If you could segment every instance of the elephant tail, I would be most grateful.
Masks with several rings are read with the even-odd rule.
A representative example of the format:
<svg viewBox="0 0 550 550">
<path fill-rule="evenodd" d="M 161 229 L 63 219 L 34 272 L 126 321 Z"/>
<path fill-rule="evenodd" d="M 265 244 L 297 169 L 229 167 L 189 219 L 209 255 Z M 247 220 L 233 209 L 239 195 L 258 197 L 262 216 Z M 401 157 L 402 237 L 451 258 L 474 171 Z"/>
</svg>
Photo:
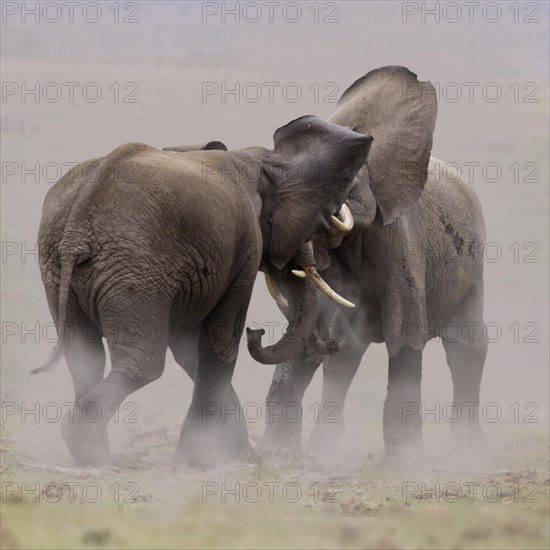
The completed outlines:
<svg viewBox="0 0 550 550">
<path fill-rule="evenodd" d="M 68 296 L 69 292 L 71 279 L 76 259 L 74 255 L 70 254 L 62 257 L 61 263 L 60 282 L 59 287 L 58 318 L 57 327 L 58 339 L 55 345 L 44 364 L 39 367 L 32 370 L 28 376 L 51 371 L 55 369 L 63 357 L 64 351 L 64 340 L 66 324 L 66 317 Z"/>
</svg>

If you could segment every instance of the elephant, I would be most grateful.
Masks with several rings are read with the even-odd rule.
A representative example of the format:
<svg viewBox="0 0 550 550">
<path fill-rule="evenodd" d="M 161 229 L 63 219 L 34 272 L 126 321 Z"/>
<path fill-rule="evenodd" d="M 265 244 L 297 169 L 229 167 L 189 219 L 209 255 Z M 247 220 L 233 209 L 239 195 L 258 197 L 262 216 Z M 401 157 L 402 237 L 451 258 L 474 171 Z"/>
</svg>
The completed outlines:
<svg viewBox="0 0 550 550">
<path fill-rule="evenodd" d="M 160 150 L 138 142 L 121 145 L 104 157 L 84 162 L 70 170 L 46 194 L 38 237 L 40 269 L 50 310 L 58 331 L 58 340 L 45 364 L 33 372 L 49 371 L 64 355 L 73 381 L 76 405 L 73 412 L 62 420 L 61 433 L 71 453 L 78 463 L 100 465 L 112 460 L 106 426 L 119 405 L 130 394 L 162 376 L 167 348 L 195 381 L 192 401 L 183 423 L 175 454 L 177 462 L 206 468 L 228 457 L 254 458 L 245 425 L 223 419 L 221 404 L 241 407 L 231 382 L 252 290 L 258 269 L 277 278 L 293 267 L 313 265 L 306 244 L 318 232 L 327 232 L 348 196 L 355 177 L 364 164 L 373 138 L 309 115 L 296 119 L 275 131 L 273 150 L 257 146 L 228 152 L 222 142 Z M 257 352 L 271 353 L 274 362 L 283 361 L 298 353 L 310 336 L 317 317 L 317 295 L 312 281 L 295 280 L 288 298 L 294 321 L 279 341 L 264 350 L 259 343 Z M 105 378 L 104 336 L 110 353 L 112 369 Z"/>
<path fill-rule="evenodd" d="M 357 176 L 347 202 L 351 216 L 347 223 L 327 234 L 316 235 L 313 240 L 317 269 L 329 285 L 355 302 L 356 309 L 340 308 L 321 297 L 317 331 L 325 336 L 336 327 L 339 352 L 323 356 L 315 350 L 305 349 L 293 358 L 277 365 L 267 397 L 269 413 L 261 446 L 265 449 L 301 454 L 301 418 L 296 422 L 285 421 L 284 407 L 291 403 L 300 407 L 306 389 L 319 365 L 323 364 L 322 410 L 336 411 L 330 422 L 316 422 L 308 442 L 308 448 L 313 454 L 333 449 L 344 430 L 344 405 L 347 391 L 369 344 L 385 342 L 389 357 L 387 394 L 383 414 L 383 432 L 386 464 L 411 464 L 423 459 L 421 379 L 423 349 L 428 340 L 441 337 L 452 376 L 454 391 L 451 419 L 462 417 L 451 426 L 456 451 L 486 448 L 486 441 L 480 427 L 477 406 L 469 416 L 469 403 L 479 403 L 481 379 L 488 345 L 483 336 L 483 265 L 482 250 L 485 240 L 485 228 L 480 204 L 472 187 L 441 161 L 430 156 L 437 112 L 436 93 L 431 83 L 419 81 L 414 73 L 402 66 L 388 66 L 373 70 L 355 82 L 345 91 L 329 121 L 360 133 L 370 133 L 374 140 L 366 163 Z M 282 304 L 281 311 L 290 318 L 290 311 Z M 303 277 L 309 275 L 299 270 L 294 274 Z M 279 290 L 284 299 L 285 289 L 281 283 Z"/>
</svg>

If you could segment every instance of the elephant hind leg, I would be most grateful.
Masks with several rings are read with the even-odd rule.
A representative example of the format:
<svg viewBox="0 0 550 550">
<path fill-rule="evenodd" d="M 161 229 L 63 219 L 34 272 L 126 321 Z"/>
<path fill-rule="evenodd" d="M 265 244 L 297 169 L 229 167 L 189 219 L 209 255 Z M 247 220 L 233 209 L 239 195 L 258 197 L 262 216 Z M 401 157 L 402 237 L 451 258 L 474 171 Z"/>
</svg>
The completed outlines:
<svg viewBox="0 0 550 550">
<path fill-rule="evenodd" d="M 66 419 L 63 424 L 63 436 L 72 454 L 79 463 L 97 465 L 110 461 L 111 457 L 108 446 L 106 427 L 120 405 L 131 393 L 160 377 L 163 371 L 167 346 L 168 322 L 168 308 L 163 316 L 163 310 L 154 311 L 149 307 L 148 316 L 145 320 L 128 314 L 115 317 L 109 316 L 109 320 L 101 319 L 110 352 L 112 366 L 110 374 L 79 397 L 72 419 Z M 138 311 L 148 311 L 141 307 Z"/>
<path fill-rule="evenodd" d="M 483 290 L 481 286 L 474 288 L 457 309 L 442 331 L 444 348 L 446 353 L 447 361 L 451 371 L 453 384 L 453 407 L 451 428 L 454 440 L 455 449 L 460 452 L 487 446 L 479 424 L 479 409 L 481 380 L 487 352 L 487 342 L 483 335 Z"/>
<path fill-rule="evenodd" d="M 252 290 L 252 282 L 256 274 L 256 264 L 247 264 L 245 268 L 240 272 L 217 304 L 201 323 L 200 335 L 198 339 L 197 365 L 194 374 L 194 387 L 192 401 L 182 426 L 175 457 L 177 461 L 193 466 L 208 467 L 219 462 L 228 454 L 235 454 L 240 446 L 241 454 L 249 460 L 257 460 L 255 454 L 248 442 L 245 419 L 241 414 L 240 404 L 231 382 Z M 225 437 L 222 432 L 227 431 L 228 421 L 233 415 L 236 419 L 239 441 L 232 440 L 231 433 L 224 441 L 236 446 L 233 450 L 219 448 Z"/>
<path fill-rule="evenodd" d="M 64 346 L 65 358 L 72 378 L 76 402 L 103 379 L 104 373 L 106 356 L 101 333 L 97 328 L 78 306 L 71 303 L 68 307 L 68 316 L 67 325 L 70 330 Z"/>
<path fill-rule="evenodd" d="M 198 349 L 200 334 L 200 325 L 192 331 L 185 334 L 182 338 L 170 340 L 169 345 L 175 360 L 178 364 L 188 375 L 194 381 L 196 368 L 198 361 Z"/>
<path fill-rule="evenodd" d="M 75 302 L 69 302 L 67 309 L 67 325 L 69 329 L 65 339 L 64 352 L 67 365 L 74 385 L 75 404 L 103 380 L 106 356 L 101 333 L 89 319 Z M 90 454 L 80 448 L 84 445 L 74 442 L 81 439 L 74 436 L 78 430 L 74 415 L 75 411 L 71 411 L 64 418 L 62 422 L 62 434 L 73 456 L 83 463 L 88 460 L 79 460 L 83 454 Z M 94 439 L 95 454 L 99 456 L 110 456 L 107 430 L 104 424 L 98 423 L 93 431 Z M 88 408 L 89 418 L 95 418 L 95 414 Z"/>
<path fill-rule="evenodd" d="M 233 403 L 235 408 L 231 412 L 231 414 L 225 414 L 222 420 L 222 425 L 217 437 L 217 446 L 221 451 L 225 451 L 229 456 L 237 458 L 242 456 L 244 452 L 249 450 L 247 427 L 245 421 L 245 417 L 235 390 L 231 384 L 228 396 L 228 402 Z M 195 379 L 195 372 L 198 362 L 198 349 L 200 334 L 200 325 L 198 328 L 181 339 L 170 343 L 170 348 L 176 361 L 185 371 L 194 382 Z"/>
</svg>

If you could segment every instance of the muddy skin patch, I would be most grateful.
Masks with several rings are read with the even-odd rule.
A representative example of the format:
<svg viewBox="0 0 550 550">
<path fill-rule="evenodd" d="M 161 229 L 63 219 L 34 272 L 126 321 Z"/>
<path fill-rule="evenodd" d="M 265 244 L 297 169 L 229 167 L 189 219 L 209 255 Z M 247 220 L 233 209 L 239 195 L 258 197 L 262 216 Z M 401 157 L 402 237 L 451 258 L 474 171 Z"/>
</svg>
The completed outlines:
<svg viewBox="0 0 550 550">
<path fill-rule="evenodd" d="M 460 255 L 464 244 L 464 240 L 454 228 L 451 224 L 447 222 L 442 218 L 442 221 L 444 225 L 446 233 L 451 237 L 453 245 L 458 254 Z"/>
</svg>

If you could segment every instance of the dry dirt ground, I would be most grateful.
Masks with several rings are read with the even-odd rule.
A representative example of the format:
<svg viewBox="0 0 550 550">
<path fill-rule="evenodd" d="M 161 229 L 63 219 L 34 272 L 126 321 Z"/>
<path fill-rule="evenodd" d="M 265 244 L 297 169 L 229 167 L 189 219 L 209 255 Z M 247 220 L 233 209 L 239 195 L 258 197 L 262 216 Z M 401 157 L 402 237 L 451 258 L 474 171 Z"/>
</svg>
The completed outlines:
<svg viewBox="0 0 550 550">
<path fill-rule="evenodd" d="M 222 468 L 204 471 L 175 466 L 170 457 L 178 434 L 178 426 L 150 428 L 131 423 L 113 427 L 117 465 L 96 469 L 74 467 L 55 428 L 47 438 L 36 435 L 36 430 L 9 421 L 2 440 L 2 548 L 358 548 L 548 548 L 549 489 L 547 427 L 506 422 L 484 426 L 494 446 L 494 456 L 482 463 L 455 462 L 448 455 L 448 425 L 426 423 L 425 435 L 431 449 L 424 467 L 415 471 L 387 471 L 382 465 L 381 433 L 375 425 L 350 428 L 343 439 L 341 448 L 322 460 L 307 455 L 300 460 L 266 458 L 258 465 L 231 463 Z M 256 445 L 261 431 L 252 426 L 251 440 Z"/>
</svg>

